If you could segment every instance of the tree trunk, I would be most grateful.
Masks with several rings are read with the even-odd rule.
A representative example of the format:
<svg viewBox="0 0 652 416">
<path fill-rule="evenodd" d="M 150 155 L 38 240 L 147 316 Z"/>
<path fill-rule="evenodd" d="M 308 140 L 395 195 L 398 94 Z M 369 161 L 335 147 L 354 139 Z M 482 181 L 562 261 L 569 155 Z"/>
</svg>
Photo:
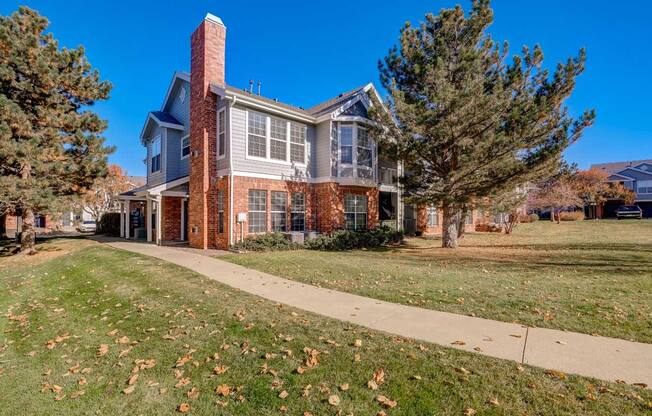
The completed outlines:
<svg viewBox="0 0 652 416">
<path fill-rule="evenodd" d="M 468 213 L 468 207 L 464 204 L 460 210 L 458 222 L 458 239 L 459 239 L 463 238 L 465 233 L 466 217 Z"/>
<path fill-rule="evenodd" d="M 35 244 L 35 228 L 34 230 L 35 217 L 32 208 L 23 208 L 21 217 L 22 219 L 22 226 L 20 242 L 21 246 L 20 250 L 21 254 L 32 254 L 36 253 Z"/>
<path fill-rule="evenodd" d="M 442 248 L 458 248 L 458 233 L 460 210 L 455 207 L 445 204 L 442 208 L 443 219 L 442 236 Z"/>
</svg>

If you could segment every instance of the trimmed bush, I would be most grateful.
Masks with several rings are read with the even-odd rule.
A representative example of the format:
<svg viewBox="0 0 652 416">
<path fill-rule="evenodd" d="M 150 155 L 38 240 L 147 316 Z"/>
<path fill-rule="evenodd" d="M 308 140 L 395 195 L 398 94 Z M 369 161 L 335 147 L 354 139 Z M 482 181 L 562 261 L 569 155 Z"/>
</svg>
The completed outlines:
<svg viewBox="0 0 652 416">
<path fill-rule="evenodd" d="M 120 213 L 108 212 L 110 213 L 104 213 L 101 217 L 99 223 L 96 224 L 96 234 L 104 234 L 108 236 L 120 236 Z"/>
<path fill-rule="evenodd" d="M 267 233 L 258 235 L 248 236 L 241 242 L 234 244 L 233 248 L 237 250 L 250 251 L 268 251 L 289 250 L 301 248 L 301 245 L 293 243 L 282 233 L 275 232 L 273 233 Z"/>
<path fill-rule="evenodd" d="M 523 214 L 519 215 L 518 222 L 521 223 L 530 223 L 534 222 L 539 221 L 539 217 L 536 213 L 532 213 L 528 215 Z"/>
<path fill-rule="evenodd" d="M 312 250 L 339 251 L 359 249 L 368 249 L 377 248 L 391 244 L 397 244 L 403 242 L 404 233 L 400 230 L 395 230 L 386 226 L 382 226 L 370 230 L 362 231 L 355 231 L 345 230 L 337 231 L 329 235 L 320 235 L 306 243 L 305 247 Z"/>
<path fill-rule="evenodd" d="M 585 219 L 584 213 L 581 211 L 576 211 L 574 212 L 561 212 L 559 215 L 559 219 L 562 221 L 580 221 Z"/>
</svg>

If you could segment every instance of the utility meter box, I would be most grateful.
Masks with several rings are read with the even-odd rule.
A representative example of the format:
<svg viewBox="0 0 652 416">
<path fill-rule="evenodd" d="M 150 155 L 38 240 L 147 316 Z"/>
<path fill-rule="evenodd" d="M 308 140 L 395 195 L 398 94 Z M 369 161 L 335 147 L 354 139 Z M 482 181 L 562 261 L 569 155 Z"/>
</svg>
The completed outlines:
<svg viewBox="0 0 652 416">
<path fill-rule="evenodd" d="M 241 212 L 237 214 L 237 222 L 239 223 L 243 223 L 247 221 L 247 213 L 245 212 Z"/>
</svg>

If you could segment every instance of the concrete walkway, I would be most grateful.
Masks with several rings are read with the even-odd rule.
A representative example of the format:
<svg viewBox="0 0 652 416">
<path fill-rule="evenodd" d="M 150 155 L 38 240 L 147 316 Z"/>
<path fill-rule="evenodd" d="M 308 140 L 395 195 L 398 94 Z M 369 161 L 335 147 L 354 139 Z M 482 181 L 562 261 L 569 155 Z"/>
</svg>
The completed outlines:
<svg viewBox="0 0 652 416">
<path fill-rule="evenodd" d="M 628 383 L 644 383 L 652 387 L 652 344 L 648 344 L 549 329 L 529 328 L 520 325 L 396 304 L 296 282 L 253 270 L 221 260 L 187 250 L 125 241 L 106 242 L 113 247 L 161 259 L 187 268 L 230 286 L 261 297 L 329 317 L 352 323 L 376 330 L 490 356 L 514 361 L 548 369 L 552 369 L 610 381 L 622 380 Z"/>
</svg>

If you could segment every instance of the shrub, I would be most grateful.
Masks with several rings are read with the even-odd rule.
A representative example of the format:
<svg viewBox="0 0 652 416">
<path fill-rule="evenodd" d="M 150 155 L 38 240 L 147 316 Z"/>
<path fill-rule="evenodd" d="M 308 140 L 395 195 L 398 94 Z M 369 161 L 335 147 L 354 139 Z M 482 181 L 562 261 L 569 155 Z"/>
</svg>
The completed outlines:
<svg viewBox="0 0 652 416">
<path fill-rule="evenodd" d="M 397 244 L 403 241 L 404 233 L 400 230 L 396 230 L 386 226 L 382 226 L 374 229 L 363 231 L 353 231 L 347 230 L 337 231 L 329 235 L 320 235 L 306 243 L 306 248 L 314 250 L 339 251 L 368 248 L 376 248 L 390 244 Z"/>
<path fill-rule="evenodd" d="M 535 213 L 532 213 L 528 215 L 522 214 L 520 214 L 518 220 L 519 223 L 530 223 L 535 222 L 539 220 L 539 216 Z"/>
<path fill-rule="evenodd" d="M 98 224 L 96 224 L 96 234 L 104 234 L 108 236 L 120 236 L 120 213 L 109 212 L 102 215 Z"/>
<path fill-rule="evenodd" d="M 301 247 L 299 244 L 292 243 L 284 234 L 276 232 L 272 233 L 267 233 L 258 235 L 248 236 L 241 242 L 234 244 L 233 248 L 237 250 L 254 251 L 272 251 L 297 249 Z"/>
<path fill-rule="evenodd" d="M 561 212 L 559 215 L 559 219 L 562 221 L 580 221 L 585 219 L 584 213 L 581 211 L 576 211 L 574 212 Z"/>
</svg>

